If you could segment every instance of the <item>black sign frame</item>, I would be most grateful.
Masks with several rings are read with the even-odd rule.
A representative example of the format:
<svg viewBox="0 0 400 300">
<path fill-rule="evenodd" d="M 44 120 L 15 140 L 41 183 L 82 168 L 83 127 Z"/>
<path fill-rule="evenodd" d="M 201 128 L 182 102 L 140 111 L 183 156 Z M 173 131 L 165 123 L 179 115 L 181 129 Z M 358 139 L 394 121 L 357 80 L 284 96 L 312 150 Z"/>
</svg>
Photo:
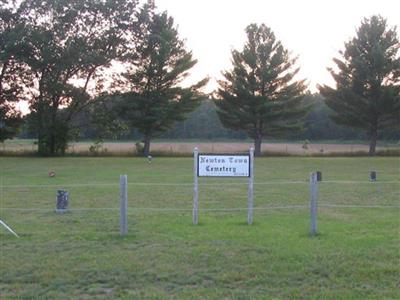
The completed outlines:
<svg viewBox="0 0 400 300">
<path fill-rule="evenodd" d="M 252 169 L 250 155 L 249 153 L 198 153 L 197 156 L 197 169 L 196 174 L 197 172 L 197 177 L 203 177 L 222 178 L 250 178 L 251 176 L 251 167 Z M 200 156 L 203 156 L 201 155 L 216 156 L 246 156 L 248 159 L 248 176 L 200 176 L 199 173 L 199 166 Z"/>
</svg>

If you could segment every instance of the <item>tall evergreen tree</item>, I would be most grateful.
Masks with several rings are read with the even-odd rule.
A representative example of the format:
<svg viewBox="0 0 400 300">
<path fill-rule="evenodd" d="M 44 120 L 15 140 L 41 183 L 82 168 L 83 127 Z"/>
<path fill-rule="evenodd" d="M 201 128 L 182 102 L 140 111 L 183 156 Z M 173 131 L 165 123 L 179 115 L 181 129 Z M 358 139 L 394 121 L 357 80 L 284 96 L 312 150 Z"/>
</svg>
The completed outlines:
<svg viewBox="0 0 400 300">
<path fill-rule="evenodd" d="M 218 91 L 219 98 L 215 102 L 218 108 L 218 114 L 224 126 L 237 130 L 244 130 L 254 140 L 255 148 L 255 155 L 260 155 L 262 139 L 268 136 L 273 137 L 278 136 L 284 132 L 299 129 L 301 118 L 305 115 L 307 108 L 302 101 L 306 87 L 303 81 L 295 81 L 294 77 L 300 69 L 294 68 L 297 58 L 291 58 L 288 52 L 276 38 L 271 29 L 264 25 L 251 24 L 246 29 L 247 41 L 242 51 L 232 50 L 232 56 L 233 70 L 222 73 L 226 79 L 219 82 L 220 87 Z"/>
<path fill-rule="evenodd" d="M 145 156 L 149 155 L 151 139 L 172 127 L 175 122 L 184 120 L 187 114 L 195 109 L 199 104 L 203 96 L 199 91 L 206 83 L 206 79 L 185 89 L 181 85 L 182 81 L 189 75 L 188 71 L 198 62 L 192 58 L 192 53 L 185 49 L 184 41 L 179 38 L 177 30 L 174 25 L 174 20 L 166 12 L 156 13 L 154 1 L 148 1 L 142 8 L 138 15 L 139 31 L 132 34 L 134 49 L 133 53 L 127 53 L 126 60 L 128 69 L 120 83 L 120 89 L 126 91 L 119 94 L 121 101 L 120 111 L 123 118 L 131 127 L 135 128 L 143 135 Z"/>
<path fill-rule="evenodd" d="M 354 38 L 345 44 L 345 52 L 340 52 L 342 59 L 333 59 L 339 71 L 329 69 L 336 83 L 336 88 L 332 88 L 326 85 L 319 87 L 320 92 L 326 99 L 326 103 L 334 112 L 332 119 L 339 124 L 364 130 L 367 134 L 370 141 L 369 154 L 374 156 L 379 132 L 386 128 L 395 127 L 399 128 L 400 124 L 400 59 L 398 52 L 400 45 L 395 28 L 388 28 L 387 21 L 380 16 L 373 16 L 368 19 L 364 19 Z"/>
</svg>

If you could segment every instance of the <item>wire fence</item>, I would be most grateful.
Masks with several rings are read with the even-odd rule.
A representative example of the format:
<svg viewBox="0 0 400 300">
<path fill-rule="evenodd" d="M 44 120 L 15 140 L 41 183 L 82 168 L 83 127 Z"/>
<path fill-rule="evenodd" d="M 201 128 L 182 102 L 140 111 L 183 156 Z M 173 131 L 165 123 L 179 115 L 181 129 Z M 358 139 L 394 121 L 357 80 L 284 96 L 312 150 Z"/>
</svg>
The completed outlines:
<svg viewBox="0 0 400 300">
<path fill-rule="evenodd" d="M 54 191 L 60 189 L 85 189 L 77 191 L 73 197 L 77 197 L 68 210 L 72 212 L 85 211 L 117 211 L 121 208 L 114 206 L 99 206 L 99 204 L 118 204 L 119 183 L 75 183 L 73 184 L 21 185 L 1 185 L 1 193 L 0 212 L 12 211 L 19 212 L 47 212 L 54 211 Z M 400 208 L 400 181 L 379 181 L 373 182 L 369 181 L 327 180 L 319 183 L 320 191 L 318 206 L 322 208 Z M 193 183 L 129 182 L 129 190 L 131 191 L 129 208 L 129 212 L 188 212 L 192 211 L 191 202 Z M 302 190 L 296 189 L 292 191 L 293 201 L 285 200 L 286 205 L 271 205 L 255 206 L 253 210 L 305 209 L 309 207 L 308 200 L 308 181 L 271 181 L 267 182 L 255 182 L 256 190 L 256 201 L 263 203 L 268 202 L 279 203 L 284 195 L 273 201 L 273 197 L 280 193 L 287 194 L 289 189 L 282 190 L 282 185 L 299 185 L 307 188 Z M 199 203 L 208 204 L 198 209 L 204 212 L 220 212 L 225 211 L 230 212 L 247 210 L 247 207 L 206 207 L 213 203 L 232 203 L 236 205 L 245 199 L 245 193 L 237 194 L 236 191 L 229 193 L 226 187 L 235 188 L 246 186 L 247 182 L 230 182 L 212 183 L 204 182 L 199 185 L 204 190 Z M 325 202 L 326 198 L 331 199 L 338 196 L 337 190 L 324 191 L 323 186 L 351 185 L 351 192 L 357 195 L 357 185 L 367 185 L 375 187 L 386 186 L 395 186 L 388 188 L 389 192 L 380 190 L 374 191 L 383 199 L 385 204 L 371 203 L 365 203 L 365 198 L 371 198 L 371 191 L 364 191 L 362 203 L 352 203 L 356 197 L 349 200 L 349 189 L 345 192 L 347 196 L 340 195 L 340 203 Z M 177 196 L 172 201 L 170 196 L 166 201 L 162 201 L 167 189 L 170 193 L 172 188 L 176 188 L 180 191 L 175 190 Z M 88 189 L 95 190 L 99 193 L 109 195 L 105 200 L 103 195 L 99 196 L 95 193 L 88 193 Z M 264 186 L 279 186 L 277 190 L 271 191 L 265 190 Z M 77 203 L 88 203 L 87 199 L 92 200 L 87 207 L 78 207 Z M 135 201 L 135 198 L 140 198 L 144 196 L 152 199 L 145 201 Z M 143 206 L 143 202 L 154 203 L 158 207 L 148 206 Z M 38 197 L 36 190 L 47 190 Z M 179 206 L 165 206 L 165 204 L 179 204 Z M 115 189 L 112 191 L 97 190 L 104 189 Z M 13 206 L 12 203 L 17 203 L 21 207 Z M 214 187 L 218 192 L 209 191 Z M 228 194 L 229 201 L 223 198 Z M 393 198 L 388 200 L 386 194 Z M 140 191 L 136 190 L 137 187 L 142 187 Z M 329 192 L 333 195 L 326 197 Z M 31 204 L 38 207 L 29 207 Z M 155 188 L 161 188 L 158 192 Z M 109 193 L 114 194 L 112 198 Z M 163 206 L 159 207 L 161 201 Z M 101 197 L 101 201 L 96 200 Z M 293 204 L 298 202 L 302 204 Z M 186 205 L 181 207 L 182 203 Z"/>
<path fill-rule="evenodd" d="M 99 183 L 63 183 L 30 185 L 18 184 L 4 184 L 0 180 L 0 220 L 10 220 L 17 233 L 28 234 L 41 232 L 45 234 L 55 232 L 76 235 L 97 232 L 118 233 L 118 223 L 122 214 L 120 205 L 120 184 L 107 182 Z M 130 217 L 130 222 L 152 222 L 163 226 L 164 222 L 182 222 L 189 223 L 193 210 L 193 182 L 128 182 L 128 207 L 126 212 Z M 359 210 L 380 210 L 400 212 L 400 181 L 388 181 L 326 180 L 318 183 L 318 210 L 329 214 L 332 211 L 347 211 L 351 214 L 363 215 Z M 306 220 L 311 208 L 310 197 L 312 193 L 309 180 L 275 180 L 266 182 L 254 182 L 254 211 L 260 219 L 262 214 L 273 213 L 281 214 L 286 213 L 295 214 Z M 199 185 L 200 194 L 198 211 L 202 214 L 227 214 L 244 217 L 249 208 L 245 206 L 247 199 L 247 180 L 227 181 L 223 180 L 216 183 L 211 180 L 202 180 Z M 65 214 L 56 213 L 56 192 L 61 189 L 70 191 L 70 202 Z M 147 216 L 152 216 L 151 221 L 147 220 Z M 167 214 L 174 214 L 172 218 Z"/>
<path fill-rule="evenodd" d="M 21 188 L 37 188 L 41 189 L 48 188 L 56 188 L 79 187 L 119 187 L 119 183 L 87 183 L 83 184 L 62 184 L 40 185 L 4 185 L 0 186 L 4 189 Z M 379 181 L 374 182 L 370 181 L 357 181 L 335 180 L 329 180 L 318 183 L 321 184 L 366 184 L 370 185 L 391 184 L 396 184 L 400 185 L 400 181 Z M 194 183 L 165 183 L 143 182 L 130 182 L 128 186 L 185 186 L 192 187 Z M 254 185 L 269 185 L 302 184 L 309 185 L 309 181 L 305 180 L 303 181 L 280 181 L 258 182 L 254 182 Z M 244 185 L 248 186 L 248 183 L 240 182 L 231 182 L 227 183 L 202 183 L 201 186 L 221 186 Z"/>
</svg>

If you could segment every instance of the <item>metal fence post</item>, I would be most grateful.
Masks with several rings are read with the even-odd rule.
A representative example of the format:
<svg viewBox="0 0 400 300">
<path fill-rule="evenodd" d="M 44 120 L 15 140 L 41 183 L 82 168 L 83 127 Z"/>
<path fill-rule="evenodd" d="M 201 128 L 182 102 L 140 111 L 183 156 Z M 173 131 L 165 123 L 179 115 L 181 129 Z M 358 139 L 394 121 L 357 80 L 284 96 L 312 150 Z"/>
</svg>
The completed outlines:
<svg viewBox="0 0 400 300">
<path fill-rule="evenodd" d="M 127 234 L 127 175 L 121 175 L 120 178 L 120 235 L 123 236 Z"/>
<path fill-rule="evenodd" d="M 253 187 L 254 179 L 254 148 L 250 148 L 250 172 L 248 182 L 248 216 L 247 221 L 250 226 L 253 222 L 253 216 L 254 196 L 254 191 Z"/>
<path fill-rule="evenodd" d="M 198 224 L 198 173 L 197 175 L 198 169 L 198 149 L 196 146 L 194 149 L 194 161 L 193 174 L 194 182 L 193 201 L 193 224 L 196 225 Z"/>
<path fill-rule="evenodd" d="M 311 213 L 310 222 L 310 234 L 313 236 L 317 234 L 317 205 L 318 189 L 317 174 L 315 173 L 311 173 L 310 176 L 310 215 Z"/>
</svg>

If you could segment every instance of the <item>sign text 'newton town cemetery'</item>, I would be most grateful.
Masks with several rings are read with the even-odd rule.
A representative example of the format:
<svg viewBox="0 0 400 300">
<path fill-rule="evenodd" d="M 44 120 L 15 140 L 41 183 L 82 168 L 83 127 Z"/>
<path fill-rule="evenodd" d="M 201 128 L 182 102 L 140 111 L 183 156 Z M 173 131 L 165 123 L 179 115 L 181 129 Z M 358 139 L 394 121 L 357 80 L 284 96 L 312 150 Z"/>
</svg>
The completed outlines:
<svg viewBox="0 0 400 300">
<path fill-rule="evenodd" d="M 198 176 L 201 177 L 250 177 L 250 159 L 249 155 L 245 154 L 226 155 L 218 154 L 198 154 Z"/>
</svg>

